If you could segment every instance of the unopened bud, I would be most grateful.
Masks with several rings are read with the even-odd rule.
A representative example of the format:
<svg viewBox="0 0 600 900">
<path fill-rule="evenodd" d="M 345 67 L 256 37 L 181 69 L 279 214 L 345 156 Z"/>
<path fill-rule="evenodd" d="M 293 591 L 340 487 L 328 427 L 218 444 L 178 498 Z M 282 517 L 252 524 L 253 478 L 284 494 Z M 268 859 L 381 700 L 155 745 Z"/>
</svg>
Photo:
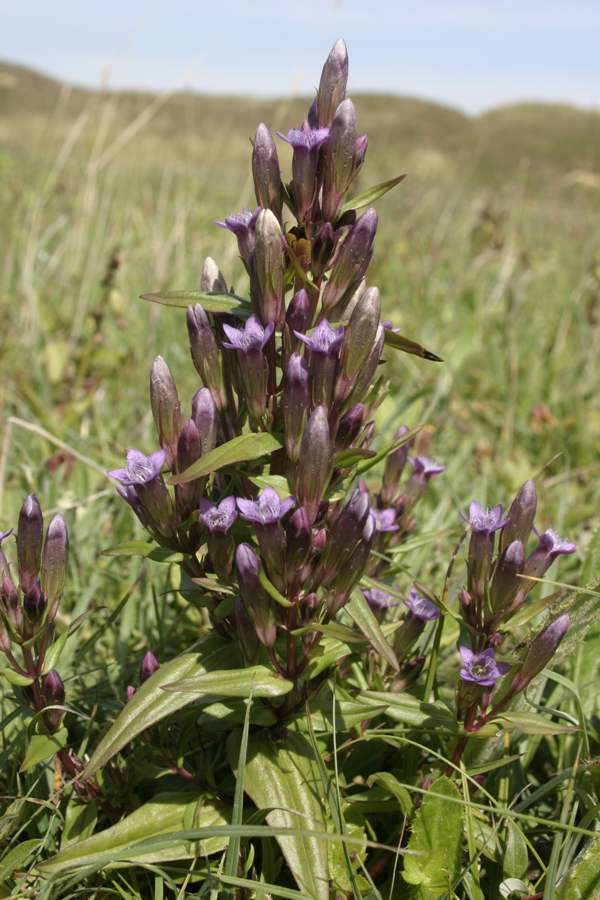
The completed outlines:
<svg viewBox="0 0 600 900">
<path fill-rule="evenodd" d="M 141 685 L 150 678 L 160 667 L 159 663 L 153 652 L 149 650 L 145 654 L 140 664 L 139 679 Z"/>
<path fill-rule="evenodd" d="M 218 410 L 224 410 L 226 402 L 223 379 L 221 355 L 212 329 L 206 313 L 200 303 L 193 306 L 188 307 L 186 319 L 192 360 L 196 369 L 204 385 L 210 390 Z"/>
<path fill-rule="evenodd" d="M 323 192 L 323 214 L 327 220 L 332 221 L 336 218 L 342 197 L 348 188 L 354 174 L 357 136 L 355 107 L 350 99 L 344 99 L 337 108 L 331 127 L 325 155 L 325 166 Z"/>
<path fill-rule="evenodd" d="M 285 440 L 286 451 L 290 460 L 295 461 L 299 458 L 303 431 L 306 418 L 310 406 L 311 392 L 310 375 L 307 363 L 299 354 L 294 353 L 291 356 L 286 369 L 283 381 L 283 398 L 282 405 L 283 409 Z"/>
<path fill-rule="evenodd" d="M 36 496 L 32 494 L 26 498 L 21 508 L 19 515 L 17 535 L 17 545 L 18 563 L 20 583 L 23 590 L 27 591 L 39 574 L 43 537 L 43 520 L 41 508 Z"/>
<path fill-rule="evenodd" d="M 372 384 L 375 373 L 380 362 L 384 346 L 385 336 L 383 326 L 380 324 L 377 330 L 375 339 L 369 354 L 363 366 L 358 373 L 353 387 L 349 397 L 348 403 L 351 404 L 364 400 Z"/>
<path fill-rule="evenodd" d="M 307 331 L 311 323 L 313 308 L 313 304 L 307 290 L 303 288 L 295 293 L 287 308 L 286 317 L 286 323 L 292 336 L 296 332 L 303 333 Z M 297 345 L 299 341 L 295 340 L 293 344 Z"/>
<path fill-rule="evenodd" d="M 343 377 L 352 380 L 365 363 L 372 349 L 380 322 L 381 301 L 379 291 L 375 286 L 366 290 L 354 309 L 344 335 L 341 357 L 341 365 Z"/>
<path fill-rule="evenodd" d="M 513 501 L 507 513 L 508 522 L 504 527 L 501 534 L 500 545 L 501 552 L 507 548 L 509 544 L 516 540 L 520 540 L 525 548 L 533 527 L 537 505 L 537 495 L 534 481 L 530 479 L 523 484 Z"/>
<path fill-rule="evenodd" d="M 333 309 L 343 314 L 344 301 L 348 301 L 359 285 L 371 261 L 378 219 L 376 211 L 371 207 L 361 216 L 355 222 L 340 248 L 323 295 L 323 309 L 330 317 Z"/>
<path fill-rule="evenodd" d="M 370 513 L 370 499 L 368 494 L 357 487 L 331 527 L 322 562 L 322 576 L 324 584 L 329 585 L 336 576 L 346 565 L 354 553 L 362 535 Z"/>
<path fill-rule="evenodd" d="M 213 258 L 209 256 L 205 259 L 200 278 L 200 291 L 207 293 L 228 293 L 227 283 L 216 262 Z"/>
<path fill-rule="evenodd" d="M 276 217 L 270 209 L 260 211 L 256 224 L 255 269 L 255 286 L 254 297 L 256 311 L 264 326 L 271 324 L 279 326 L 283 323 L 284 313 L 284 294 L 286 265 L 282 231 Z"/>
<path fill-rule="evenodd" d="M 166 362 L 161 356 L 157 356 L 152 365 L 150 373 L 150 399 L 152 411 L 158 435 L 160 446 L 167 451 L 168 457 L 167 465 L 172 465 L 175 457 L 176 446 L 181 424 L 181 409 L 176 385 L 171 372 Z"/>
<path fill-rule="evenodd" d="M 345 97 L 348 74 L 348 57 L 346 45 L 342 39 L 338 39 L 331 50 L 323 68 L 316 100 L 316 118 L 318 127 L 331 126 L 336 110 Z"/>
<path fill-rule="evenodd" d="M 35 581 L 31 585 L 23 597 L 23 607 L 29 621 L 33 627 L 38 626 L 42 621 L 46 607 L 46 601 L 42 593 L 39 582 Z"/>
<path fill-rule="evenodd" d="M 336 445 L 342 448 L 346 448 L 352 445 L 356 440 L 360 432 L 364 422 L 365 416 L 365 408 L 362 403 L 358 403 L 349 410 L 340 420 L 336 437 Z"/>
<path fill-rule="evenodd" d="M 297 477 L 297 494 L 299 505 L 305 507 L 309 520 L 313 524 L 330 478 L 332 461 L 332 444 L 328 419 L 328 408 L 322 405 L 315 408 L 308 420 L 302 437 Z"/>
<path fill-rule="evenodd" d="M 65 696 L 64 686 L 59 674 L 56 670 L 51 670 L 44 678 L 42 684 L 42 693 L 44 700 L 48 706 L 61 706 L 64 704 Z M 64 710 L 58 709 L 46 709 L 44 712 L 44 720 L 48 730 L 52 733 L 56 732 L 60 726 L 65 714 Z"/>
<path fill-rule="evenodd" d="M 525 657 L 522 667 L 515 677 L 512 687 L 516 690 L 522 690 L 535 676 L 539 674 L 553 657 L 560 643 L 569 629 L 571 622 L 569 614 L 564 613 L 548 626 L 533 640 Z"/>
<path fill-rule="evenodd" d="M 196 425 L 199 434 L 202 454 L 208 453 L 216 446 L 217 438 L 217 412 L 213 397 L 208 388 L 202 388 L 196 392 L 192 400 L 192 417 Z"/>
<path fill-rule="evenodd" d="M 325 222 L 320 228 L 312 242 L 311 251 L 311 270 L 314 278 L 317 279 L 321 278 L 325 271 L 330 267 L 336 242 L 335 232 L 330 222 Z"/>
<path fill-rule="evenodd" d="M 243 543 L 238 546 L 236 553 L 236 565 L 240 594 L 245 610 L 253 622 L 258 639 L 267 647 L 274 646 L 277 632 L 274 614 L 270 600 L 259 581 L 259 574 L 261 566 L 260 559 L 250 545 Z"/>
<path fill-rule="evenodd" d="M 286 569 L 290 574 L 292 578 L 296 577 L 298 569 L 303 565 L 311 549 L 312 533 L 309 519 L 305 510 L 301 506 L 292 514 L 286 527 L 287 550 L 286 557 Z"/>
<path fill-rule="evenodd" d="M 42 591 L 49 605 L 51 613 L 56 609 L 62 595 L 68 558 L 68 535 L 66 525 L 61 515 L 55 515 L 47 529 L 43 550 L 41 570 L 41 585 Z"/>
<path fill-rule="evenodd" d="M 509 610 L 517 594 L 524 586 L 523 580 L 518 577 L 523 570 L 524 560 L 524 554 L 523 543 L 519 540 L 515 540 L 509 544 L 505 551 L 501 553 L 497 563 L 492 580 L 490 597 L 493 614 Z"/>
<path fill-rule="evenodd" d="M 240 641 L 241 646 L 245 662 L 248 666 L 255 664 L 259 658 L 260 646 L 254 626 L 248 614 L 240 597 L 236 597 L 234 609 L 236 633 Z"/>
<path fill-rule="evenodd" d="M 265 124 L 261 123 L 257 129 L 252 155 L 252 170 L 257 204 L 264 209 L 270 209 L 279 220 L 281 219 L 282 205 L 281 180 L 280 171 L 276 146 L 270 131 Z"/>
</svg>

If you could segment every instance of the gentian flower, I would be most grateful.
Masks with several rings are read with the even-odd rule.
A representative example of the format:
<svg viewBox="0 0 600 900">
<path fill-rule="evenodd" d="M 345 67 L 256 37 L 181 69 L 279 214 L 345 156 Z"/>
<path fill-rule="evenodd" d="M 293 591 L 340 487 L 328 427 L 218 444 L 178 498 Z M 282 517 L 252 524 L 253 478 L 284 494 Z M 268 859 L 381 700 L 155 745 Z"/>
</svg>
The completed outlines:
<svg viewBox="0 0 600 900">
<path fill-rule="evenodd" d="M 252 315 L 247 321 L 242 329 L 237 329 L 224 323 L 223 328 L 229 340 L 223 343 L 224 348 L 237 351 L 240 372 L 250 413 L 254 418 L 258 419 L 265 414 L 269 372 L 269 366 L 263 351 L 273 334 L 275 324 L 271 323 L 264 327 L 256 316 Z"/>
<path fill-rule="evenodd" d="M 271 323 L 264 327 L 256 316 L 251 315 L 246 322 L 242 329 L 238 329 L 226 324 L 223 325 L 223 329 L 228 339 L 228 342 L 223 342 L 223 348 L 235 350 L 245 355 L 256 353 L 260 353 L 264 348 L 273 334 L 274 329 L 274 325 Z"/>
<path fill-rule="evenodd" d="M 277 131 L 278 136 L 293 147 L 292 168 L 292 190 L 298 219 L 302 222 L 306 221 L 309 216 L 316 193 L 316 176 L 320 148 L 329 136 L 329 127 L 313 129 L 306 122 L 301 129 L 290 129 L 287 135 Z"/>
<path fill-rule="evenodd" d="M 127 451 L 127 466 L 107 472 L 109 476 L 117 480 L 126 487 L 132 487 L 149 483 L 159 478 L 166 459 L 166 450 L 157 451 L 148 456 L 135 449 L 131 449 Z"/>
<path fill-rule="evenodd" d="M 495 658 L 494 650 L 490 648 L 476 654 L 469 648 L 462 645 L 459 649 L 463 665 L 460 671 L 460 678 L 464 681 L 473 683 L 482 687 L 490 688 L 494 686 L 499 679 L 510 670 L 511 666 L 506 663 L 498 663 Z"/>
<path fill-rule="evenodd" d="M 295 336 L 299 339 L 309 348 L 312 353 L 317 353 L 331 355 L 337 355 L 343 340 L 344 331 L 344 327 L 340 325 L 337 329 L 333 330 L 325 317 L 312 332 L 311 335 L 294 332 Z"/>
<path fill-rule="evenodd" d="M 260 212 L 260 206 L 253 211 L 247 208 L 240 213 L 232 213 L 223 220 L 215 223 L 220 227 L 228 230 L 236 236 L 240 255 L 248 271 L 250 271 L 255 247 L 255 231 L 256 221 Z"/>
<path fill-rule="evenodd" d="M 309 348 L 310 352 L 309 368 L 312 379 L 312 398 L 314 406 L 324 405 L 331 406 L 337 377 L 339 351 L 343 340 L 344 332 L 344 327 L 342 326 L 335 330 L 331 328 L 327 319 L 323 319 L 310 335 L 294 332 L 295 336 Z"/>
<path fill-rule="evenodd" d="M 539 536 L 539 541 L 538 550 L 545 552 L 550 557 L 552 561 L 561 555 L 570 555 L 576 551 L 576 545 L 572 542 L 560 538 L 556 532 L 552 529 L 548 529 Z"/>
<path fill-rule="evenodd" d="M 271 488 L 267 488 L 261 492 L 256 500 L 237 498 L 238 509 L 243 519 L 253 523 L 263 559 L 267 567 L 269 576 L 279 590 L 283 590 L 285 581 L 285 557 L 286 541 L 285 534 L 281 521 L 296 504 L 295 498 L 289 497 L 282 501 L 276 491 Z"/>
<path fill-rule="evenodd" d="M 561 539 L 552 528 L 539 535 L 539 541 L 537 546 L 526 560 L 523 569 L 523 575 L 535 578 L 542 578 L 557 557 L 574 553 L 577 546 L 572 542 Z M 536 586 L 534 581 L 524 581 L 519 594 L 519 599 L 522 603 L 528 593 Z"/>
<path fill-rule="evenodd" d="M 413 616 L 425 622 L 439 618 L 440 611 L 436 604 L 418 592 L 414 585 L 410 590 L 408 596 L 404 602 Z"/>
<path fill-rule="evenodd" d="M 424 456 L 417 456 L 413 457 L 409 457 L 408 461 L 413 469 L 413 477 L 421 478 L 425 481 L 429 481 L 434 476 L 440 474 L 446 470 L 444 466 L 429 458 Z"/>
<path fill-rule="evenodd" d="M 386 533 L 398 531 L 399 527 L 396 523 L 396 512 L 395 508 L 392 507 L 383 509 L 371 508 L 371 512 L 375 520 L 376 531 L 380 533 Z"/>
<path fill-rule="evenodd" d="M 394 607 L 399 605 L 399 601 L 395 601 L 391 595 L 381 589 L 375 588 L 370 588 L 372 589 L 363 590 L 363 594 L 369 605 L 374 609 L 378 611 Z"/>
<path fill-rule="evenodd" d="M 256 500 L 251 500 L 243 498 L 237 498 L 237 507 L 243 519 L 262 525 L 269 525 L 277 523 L 294 507 L 296 502 L 293 497 L 289 497 L 282 501 L 276 491 L 271 488 L 266 488 L 261 492 Z"/>
<path fill-rule="evenodd" d="M 496 531 L 504 527 L 510 520 L 502 517 L 502 505 L 498 505 L 488 508 L 482 506 L 476 501 L 472 501 L 469 508 L 469 515 L 466 519 L 473 533 L 491 535 Z"/>
<path fill-rule="evenodd" d="M 205 526 L 211 534 L 217 533 L 226 534 L 231 528 L 237 517 L 236 501 L 234 497 L 230 496 L 225 498 L 217 504 L 205 498 L 200 501 L 199 519 Z"/>
</svg>

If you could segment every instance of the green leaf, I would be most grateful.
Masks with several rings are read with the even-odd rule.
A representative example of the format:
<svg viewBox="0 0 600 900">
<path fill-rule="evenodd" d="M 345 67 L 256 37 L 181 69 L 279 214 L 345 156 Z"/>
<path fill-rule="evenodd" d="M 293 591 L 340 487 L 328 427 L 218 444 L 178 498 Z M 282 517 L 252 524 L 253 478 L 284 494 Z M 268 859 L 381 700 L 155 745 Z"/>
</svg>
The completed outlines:
<svg viewBox="0 0 600 900">
<path fill-rule="evenodd" d="M 421 430 L 420 426 L 409 431 L 380 451 L 371 459 L 364 462 L 357 467 L 357 475 L 361 475 L 385 459 L 390 454 L 413 439 Z"/>
<path fill-rule="evenodd" d="M 85 770 L 85 777 L 90 776 L 103 766 L 129 742 L 147 728 L 194 701 L 198 694 L 168 692 L 162 689 L 167 684 L 204 675 L 208 671 L 220 668 L 224 662 L 231 664 L 237 653 L 235 646 L 212 633 L 200 641 L 199 650 L 186 653 L 162 665 L 136 692 L 133 697 L 124 707 L 97 746 Z"/>
<path fill-rule="evenodd" d="M 361 591 L 354 590 L 349 601 L 346 605 L 345 609 L 372 646 L 388 663 L 397 673 L 400 667 L 394 651 L 387 641 L 382 631 L 379 623 Z"/>
<path fill-rule="evenodd" d="M 506 725 L 510 729 L 515 729 L 527 735 L 551 735 L 571 733 L 575 732 L 579 730 L 576 726 L 556 723 L 540 715 L 534 713 L 516 712 L 503 713 L 495 717 L 491 720 L 490 724 L 499 723 Z"/>
<path fill-rule="evenodd" d="M 458 728 L 455 718 L 441 702 L 431 703 L 424 702 L 406 692 L 387 692 L 365 691 L 358 695 L 358 700 L 363 700 L 379 706 L 385 703 L 386 709 L 386 715 L 394 720 L 412 727 L 421 728 L 428 730 L 444 729 L 455 733 Z"/>
<path fill-rule="evenodd" d="M 120 557 L 139 556 L 161 562 L 177 562 L 183 560 L 183 554 L 179 552 L 160 547 L 156 543 L 140 540 L 130 540 L 102 551 L 102 555 Z"/>
<path fill-rule="evenodd" d="M 293 687 L 293 683 L 277 676 L 265 666 L 258 665 L 242 669 L 222 670 L 207 673 L 197 677 L 163 685 L 163 690 L 169 692 L 178 692 L 230 697 L 277 697 L 287 694 Z"/>
<path fill-rule="evenodd" d="M 430 361 L 443 362 L 443 359 L 436 354 L 428 350 L 416 342 L 399 334 L 391 329 L 386 329 L 384 337 L 385 343 L 388 346 Z"/>
<path fill-rule="evenodd" d="M 576 859 L 574 865 L 570 867 L 564 878 L 560 881 L 556 895 L 556 900 L 596 900 L 600 894 L 600 839 L 591 840 Z"/>
<path fill-rule="evenodd" d="M 15 672 L 11 667 L 2 667 L 0 670 L 0 678 L 3 678 L 11 684 L 18 686 L 27 686 L 32 684 L 34 679 L 28 676 L 20 675 L 22 674 Z"/>
<path fill-rule="evenodd" d="M 59 751 L 65 747 L 68 739 L 68 733 L 65 727 L 59 729 L 54 735 L 42 734 L 36 734 L 32 736 L 29 742 L 25 756 L 20 768 L 20 772 L 25 772 L 37 764 L 45 761 L 49 759 Z"/>
<path fill-rule="evenodd" d="M 237 774 L 231 824 L 235 826 L 241 826 L 243 822 L 244 796 L 245 771 L 253 694 L 248 697 L 241 739 L 237 768 Z M 224 867 L 224 876 L 236 876 L 238 868 L 241 841 L 239 836 L 233 834 L 228 844 Z"/>
<path fill-rule="evenodd" d="M 595 582 L 600 578 L 600 527 L 594 533 L 587 549 L 583 563 L 579 580 L 582 585 L 595 586 Z"/>
<path fill-rule="evenodd" d="M 88 838 L 93 832 L 97 822 L 98 810 L 95 802 L 81 802 L 77 795 L 73 794 L 70 799 L 65 815 L 65 822 L 61 837 L 60 849 L 63 850 L 70 845 Z"/>
<path fill-rule="evenodd" d="M 413 809 L 412 799 L 409 792 L 406 787 L 399 783 L 395 776 L 387 772 L 378 772 L 369 776 L 367 783 L 369 787 L 377 783 L 387 790 L 399 803 L 402 814 L 407 817 L 411 816 Z"/>
<path fill-rule="evenodd" d="M 529 862 L 527 844 L 522 831 L 515 823 L 509 820 L 507 823 L 507 837 L 503 855 L 503 874 L 505 878 L 511 877 L 516 878 L 521 878 L 527 871 Z"/>
<path fill-rule="evenodd" d="M 403 875 L 405 881 L 418 887 L 417 896 L 422 900 L 438 900 L 442 894 L 448 891 L 460 872 L 461 864 L 461 849 L 463 834 L 463 811 L 458 790 L 446 776 L 441 776 L 430 787 L 416 816 L 408 846 L 409 853 L 405 856 Z"/>
<path fill-rule="evenodd" d="M 340 216 L 352 210 L 358 210 L 370 206 L 405 179 L 406 173 L 384 182 L 380 183 L 368 189 L 364 192 L 345 202 L 340 209 Z"/>
<path fill-rule="evenodd" d="M 21 870 L 40 846 L 40 839 L 31 839 L 23 841 L 13 848 L 4 856 L 0 862 L 0 884 L 4 883 L 12 876 L 14 872 Z"/>
<path fill-rule="evenodd" d="M 267 738 L 260 738 L 250 743 L 245 773 L 245 790 L 260 810 L 268 810 L 267 821 L 271 826 L 314 831 L 327 831 L 323 808 L 314 788 L 319 779 L 309 743 L 304 736 L 290 731 L 282 742 Z M 281 835 L 277 838 L 286 861 L 300 888 L 318 900 L 329 900 L 328 854 L 326 841 L 319 841 L 317 836 L 300 835 Z M 236 765 L 238 753 L 231 765 Z M 232 745 L 230 755 L 235 752 Z"/>
<path fill-rule="evenodd" d="M 250 301 L 235 294 L 169 290 L 155 293 L 145 293 L 140 295 L 141 299 L 158 304 L 185 309 L 190 305 L 200 303 L 206 312 L 231 314 L 243 318 L 250 316 L 252 311 Z"/>
<path fill-rule="evenodd" d="M 44 662 L 42 674 L 44 675 L 53 669 L 57 667 L 60 657 L 70 633 L 70 631 L 67 627 L 53 642 L 50 646 L 44 658 Z"/>
<path fill-rule="evenodd" d="M 250 481 L 262 490 L 266 488 L 271 488 L 275 490 L 281 500 L 287 499 L 292 494 L 286 477 L 278 475 L 258 475 L 249 477 Z"/>
<path fill-rule="evenodd" d="M 214 449 L 201 457 L 183 472 L 172 477 L 170 483 L 175 484 L 182 484 L 207 475 L 226 466 L 257 459 L 264 455 L 269 454 L 281 448 L 281 442 L 270 433 L 262 432 L 258 433 L 249 433 L 238 436 Z"/>
<path fill-rule="evenodd" d="M 363 460 L 375 458 L 376 454 L 375 451 L 361 448 L 347 448 L 334 454 L 333 465 L 336 468 L 348 468 Z"/>
<path fill-rule="evenodd" d="M 207 828 L 226 824 L 225 809 L 214 800 L 199 798 L 196 791 L 168 792 L 160 794 L 114 825 L 84 840 L 71 845 L 41 865 L 41 870 L 46 873 L 53 873 L 83 866 L 91 866 L 102 863 L 109 869 L 112 864 L 104 859 L 104 854 L 127 851 L 126 862 L 121 860 L 113 865 L 135 863 L 148 864 L 213 854 L 222 851 L 227 843 L 227 836 L 213 836 L 199 842 L 175 842 L 170 846 L 151 852 L 136 853 L 136 845 L 153 837 L 192 828 Z"/>
</svg>

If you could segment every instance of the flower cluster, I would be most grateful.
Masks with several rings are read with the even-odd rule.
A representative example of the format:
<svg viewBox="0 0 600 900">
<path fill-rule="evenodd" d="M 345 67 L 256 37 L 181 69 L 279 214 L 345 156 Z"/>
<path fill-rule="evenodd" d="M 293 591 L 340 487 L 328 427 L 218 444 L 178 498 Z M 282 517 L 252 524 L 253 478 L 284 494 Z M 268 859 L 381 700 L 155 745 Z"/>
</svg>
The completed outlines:
<svg viewBox="0 0 600 900">
<path fill-rule="evenodd" d="M 314 103 L 300 126 L 276 135 L 292 147 L 292 179 L 283 184 L 275 139 L 265 124 L 259 124 L 253 143 L 252 170 L 257 206 L 216 223 L 233 234 L 249 279 L 249 301 L 230 294 L 225 277 L 211 258 L 205 261 L 200 280 L 200 302 L 188 308 L 187 325 L 192 360 L 203 384 L 191 401 L 191 416 L 185 416 L 173 376 L 161 356 L 154 361 L 150 377 L 150 400 L 161 448 L 147 457 L 137 450 L 128 450 L 126 467 L 108 473 L 120 483 L 119 491 L 158 544 L 185 554 L 184 564 L 196 582 L 213 576 L 236 588 L 237 599 L 229 614 L 213 620 L 220 632 L 239 639 L 248 662 L 257 659 L 262 644 L 276 670 L 298 679 L 320 634 L 307 629 L 313 622 L 323 626 L 344 607 L 362 576 L 380 574 L 374 550 L 382 552 L 405 538 L 414 526 L 414 510 L 431 478 L 444 468 L 420 455 L 409 456 L 413 436 L 405 426 L 398 431 L 386 460 L 383 484 L 372 491 L 363 481 L 350 485 L 375 453 L 370 448 L 374 435 L 373 415 L 386 390 L 377 375 L 385 340 L 379 289 L 365 282 L 378 223 L 376 210 L 344 201 L 365 161 L 367 137 L 358 132 L 353 102 L 345 96 L 348 67 L 345 44 L 338 40 L 327 59 Z M 202 466 L 212 452 L 246 434 L 271 433 L 281 446 L 267 468 L 252 459 L 237 468 Z M 414 601 L 397 641 L 403 657 L 430 616 Z M 214 312 L 213 297 L 230 301 L 230 312 Z M 296 224 L 286 222 L 286 207 Z"/>
</svg>

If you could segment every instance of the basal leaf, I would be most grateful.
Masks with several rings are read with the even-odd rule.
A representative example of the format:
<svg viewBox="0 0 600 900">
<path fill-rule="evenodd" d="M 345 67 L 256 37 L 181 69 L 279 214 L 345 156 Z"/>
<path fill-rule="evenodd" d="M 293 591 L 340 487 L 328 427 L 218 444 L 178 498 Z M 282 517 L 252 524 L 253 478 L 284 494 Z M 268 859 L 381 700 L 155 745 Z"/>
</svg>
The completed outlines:
<svg viewBox="0 0 600 900">
<path fill-rule="evenodd" d="M 249 744 L 245 773 L 245 790 L 260 810 L 270 810 L 266 820 L 270 826 L 326 832 L 325 814 L 314 786 L 320 782 L 310 745 L 305 737 L 290 731 L 282 741 L 265 738 L 254 739 Z M 281 835 L 277 838 L 286 861 L 300 888 L 318 900 L 329 900 L 328 852 L 326 841 L 319 840 L 317 836 L 300 835 Z M 237 765 L 239 747 L 232 742 L 229 749 L 232 768 Z"/>
<path fill-rule="evenodd" d="M 271 434 L 265 432 L 240 435 L 221 445 L 201 457 L 183 472 L 173 476 L 171 480 L 171 484 L 182 484 L 207 475 L 226 466 L 242 462 L 254 460 L 280 449 L 282 445 L 280 441 Z"/>
<path fill-rule="evenodd" d="M 94 751 L 85 771 L 86 776 L 93 774 L 134 738 L 147 728 L 195 700 L 198 693 L 169 692 L 162 689 L 165 685 L 186 679 L 197 677 L 235 661 L 237 651 L 231 643 L 225 641 L 214 634 L 210 634 L 199 643 L 197 650 L 186 653 L 164 664 L 138 689 L 133 697 L 123 708 Z"/>
<path fill-rule="evenodd" d="M 340 210 L 340 216 L 352 210 L 358 210 L 370 206 L 392 189 L 404 179 L 407 175 L 403 174 L 384 182 L 380 183 L 368 189 L 364 192 L 346 201 L 342 206 Z"/>
<path fill-rule="evenodd" d="M 127 852 L 126 861 L 122 859 L 114 865 L 126 865 L 132 863 L 150 864 L 212 854 L 222 851 L 227 843 L 227 836 L 214 836 L 198 842 L 182 842 L 151 852 L 136 853 L 136 845 L 156 836 L 193 828 L 199 829 L 225 825 L 227 810 L 212 799 L 199 797 L 196 791 L 160 793 L 151 801 L 143 805 L 116 824 L 82 841 L 72 844 L 42 864 L 41 869 L 44 873 L 53 873 L 101 863 L 109 869 L 112 863 L 104 861 L 106 854 Z"/>
<path fill-rule="evenodd" d="M 567 873 L 561 881 L 556 894 L 556 900 L 596 900 L 600 894 L 600 839 L 592 839 L 576 858 L 574 865 L 570 867 Z"/>
<path fill-rule="evenodd" d="M 221 696 L 226 697 L 275 697 L 287 694 L 293 687 L 293 683 L 276 675 L 264 666 L 258 665 L 242 669 L 222 670 L 206 673 L 194 678 L 189 678 L 164 685 L 163 690 L 169 692 L 176 692 Z"/>
<path fill-rule="evenodd" d="M 157 304 L 186 309 L 188 306 L 200 303 L 206 312 L 215 313 L 229 314 L 244 318 L 250 316 L 252 311 L 250 301 L 234 294 L 170 290 L 168 291 L 142 294 L 140 298 Z"/>
<path fill-rule="evenodd" d="M 344 608 L 368 640 L 371 645 L 388 663 L 395 671 L 399 671 L 399 663 L 392 648 L 385 638 L 378 621 L 360 590 L 354 590 L 349 601 Z"/>
<path fill-rule="evenodd" d="M 408 883 L 416 886 L 416 893 L 420 900 L 437 900 L 449 890 L 460 872 L 463 831 L 463 811 L 458 790 L 446 776 L 442 776 L 432 783 L 415 818 L 408 846 L 409 853 L 405 857 L 403 876 Z"/>
</svg>

